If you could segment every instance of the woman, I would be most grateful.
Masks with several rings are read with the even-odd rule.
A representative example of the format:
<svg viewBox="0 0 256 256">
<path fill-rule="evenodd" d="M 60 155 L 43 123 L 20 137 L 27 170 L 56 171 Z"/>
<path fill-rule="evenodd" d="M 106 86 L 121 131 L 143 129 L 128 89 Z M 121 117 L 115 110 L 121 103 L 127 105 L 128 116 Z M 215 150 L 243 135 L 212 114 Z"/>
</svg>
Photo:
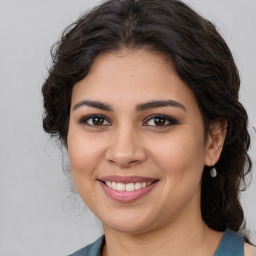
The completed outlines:
<svg viewBox="0 0 256 256">
<path fill-rule="evenodd" d="M 45 113 L 43 122 L 45 131 L 59 138 L 68 150 L 73 178 L 78 192 L 86 204 L 102 222 L 105 234 L 94 243 L 71 255 L 136 255 L 255 255 L 255 250 L 248 242 L 245 232 L 243 211 L 239 201 L 239 187 L 245 176 L 251 169 L 251 162 L 247 154 L 250 140 L 247 130 L 247 113 L 238 100 L 240 82 L 238 72 L 229 48 L 211 23 L 197 14 L 181 1 L 175 0 L 112 0 L 102 4 L 81 18 L 67 29 L 53 52 L 53 63 L 43 87 Z"/>
</svg>

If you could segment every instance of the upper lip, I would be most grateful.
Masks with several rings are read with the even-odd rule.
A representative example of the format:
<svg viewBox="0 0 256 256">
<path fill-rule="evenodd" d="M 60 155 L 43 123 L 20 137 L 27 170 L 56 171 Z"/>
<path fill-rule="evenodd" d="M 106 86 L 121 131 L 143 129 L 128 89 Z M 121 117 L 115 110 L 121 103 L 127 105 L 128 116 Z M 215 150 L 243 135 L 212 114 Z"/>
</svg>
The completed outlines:
<svg viewBox="0 0 256 256">
<path fill-rule="evenodd" d="M 127 184 L 128 183 L 134 183 L 141 182 L 139 183 L 146 182 L 153 182 L 158 181 L 158 179 L 149 177 L 139 176 L 126 176 L 113 175 L 109 176 L 105 176 L 98 179 L 101 181 L 105 181 L 103 182 L 109 181 L 114 182 Z"/>
</svg>

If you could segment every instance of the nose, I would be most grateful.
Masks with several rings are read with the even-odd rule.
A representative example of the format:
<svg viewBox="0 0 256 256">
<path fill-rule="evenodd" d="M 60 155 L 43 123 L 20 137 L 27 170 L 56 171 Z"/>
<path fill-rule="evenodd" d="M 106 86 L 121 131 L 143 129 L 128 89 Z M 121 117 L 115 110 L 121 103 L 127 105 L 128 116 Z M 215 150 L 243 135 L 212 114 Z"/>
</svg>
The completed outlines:
<svg viewBox="0 0 256 256">
<path fill-rule="evenodd" d="M 125 128 L 120 128 L 115 131 L 111 136 L 110 143 L 105 156 L 106 160 L 110 162 L 111 164 L 115 164 L 123 168 L 128 168 L 143 162 L 146 158 L 146 153 L 141 142 L 141 139 L 134 129 L 131 126 L 130 128 L 124 127 Z"/>
</svg>

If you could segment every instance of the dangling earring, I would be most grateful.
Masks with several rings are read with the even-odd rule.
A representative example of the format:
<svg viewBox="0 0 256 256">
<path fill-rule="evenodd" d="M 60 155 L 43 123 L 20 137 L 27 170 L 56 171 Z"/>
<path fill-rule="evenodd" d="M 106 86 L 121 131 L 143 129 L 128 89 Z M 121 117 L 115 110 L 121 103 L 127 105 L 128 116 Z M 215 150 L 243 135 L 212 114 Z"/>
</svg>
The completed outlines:
<svg viewBox="0 0 256 256">
<path fill-rule="evenodd" d="M 214 166 L 215 165 L 213 162 L 213 167 L 212 168 L 210 172 L 211 177 L 214 178 L 217 176 L 217 171 L 215 167 Z"/>
</svg>

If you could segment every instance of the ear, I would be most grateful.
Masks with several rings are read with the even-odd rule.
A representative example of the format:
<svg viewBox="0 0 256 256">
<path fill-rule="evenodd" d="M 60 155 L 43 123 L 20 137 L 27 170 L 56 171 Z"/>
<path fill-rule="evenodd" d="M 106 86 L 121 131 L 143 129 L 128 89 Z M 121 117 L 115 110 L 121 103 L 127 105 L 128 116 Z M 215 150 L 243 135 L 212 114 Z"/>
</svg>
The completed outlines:
<svg viewBox="0 0 256 256">
<path fill-rule="evenodd" d="M 227 129 L 227 122 L 226 120 L 218 119 L 210 124 L 210 130 L 207 136 L 206 146 L 205 165 L 207 166 L 211 166 L 216 163 L 219 159 L 222 151 L 226 135 Z"/>
</svg>

